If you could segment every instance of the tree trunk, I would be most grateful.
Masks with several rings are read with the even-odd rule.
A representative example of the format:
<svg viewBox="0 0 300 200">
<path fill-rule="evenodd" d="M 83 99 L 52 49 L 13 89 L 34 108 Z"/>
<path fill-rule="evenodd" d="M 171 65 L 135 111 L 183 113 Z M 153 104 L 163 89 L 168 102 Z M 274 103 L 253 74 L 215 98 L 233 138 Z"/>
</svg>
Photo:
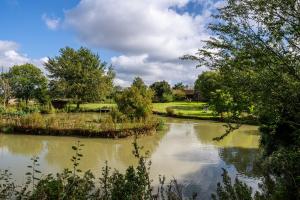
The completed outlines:
<svg viewBox="0 0 300 200">
<path fill-rule="evenodd" d="M 78 100 L 77 103 L 76 109 L 79 110 L 80 106 L 80 102 Z"/>
</svg>

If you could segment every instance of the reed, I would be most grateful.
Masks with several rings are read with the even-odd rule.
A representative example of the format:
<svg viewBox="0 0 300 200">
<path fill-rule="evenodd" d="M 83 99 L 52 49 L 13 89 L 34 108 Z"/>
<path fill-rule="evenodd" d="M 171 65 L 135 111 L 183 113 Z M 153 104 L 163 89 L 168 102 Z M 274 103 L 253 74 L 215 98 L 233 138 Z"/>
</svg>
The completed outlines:
<svg viewBox="0 0 300 200">
<path fill-rule="evenodd" d="M 0 125 L 2 132 L 24 134 L 44 135 L 67 136 L 101 137 L 106 138 L 121 138 L 130 136 L 135 135 L 147 134 L 151 134 L 161 127 L 161 122 L 155 118 L 151 117 L 147 119 L 131 120 L 123 120 L 122 122 L 116 121 L 109 115 L 103 117 L 98 120 L 88 120 L 84 117 L 80 117 L 72 118 L 69 117 L 59 118 L 56 116 L 47 115 L 43 115 L 39 113 L 34 113 L 23 116 L 2 116 Z"/>
</svg>

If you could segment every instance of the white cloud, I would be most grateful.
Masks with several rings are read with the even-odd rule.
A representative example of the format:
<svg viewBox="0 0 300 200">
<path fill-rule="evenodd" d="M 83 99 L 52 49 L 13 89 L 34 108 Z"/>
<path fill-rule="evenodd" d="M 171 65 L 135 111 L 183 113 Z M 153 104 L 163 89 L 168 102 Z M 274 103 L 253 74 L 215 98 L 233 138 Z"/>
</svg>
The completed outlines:
<svg viewBox="0 0 300 200">
<path fill-rule="evenodd" d="M 210 14 L 215 7 L 215 1 L 191 0 L 195 3 L 203 3 L 203 11 L 199 14 L 190 14 L 186 12 L 180 14 L 171 8 L 184 8 L 189 1 L 185 0 L 132 0 L 128 1 L 120 0 L 81 0 L 79 4 L 74 8 L 65 12 L 65 25 L 73 29 L 81 41 L 94 47 L 110 49 L 121 53 L 121 56 L 112 58 L 111 61 L 115 65 L 117 73 L 117 78 L 125 82 L 131 81 L 136 76 L 140 76 L 149 82 L 164 79 L 175 82 L 181 80 L 189 83 L 194 82 L 194 78 L 198 75 L 199 70 L 195 69 L 195 64 L 185 63 L 178 59 L 183 55 L 189 53 L 195 53 L 198 48 L 202 46 L 202 40 L 208 39 L 209 35 L 206 28 Z"/>
<path fill-rule="evenodd" d="M 50 17 L 46 15 L 48 14 L 44 14 L 43 13 L 42 18 L 46 25 L 50 30 L 55 30 L 59 27 L 60 23 L 60 18 Z"/>
<path fill-rule="evenodd" d="M 110 60 L 112 60 L 112 64 L 116 67 L 117 75 L 117 81 L 114 83 L 124 86 L 128 86 L 132 83 L 130 82 L 134 77 L 138 76 L 142 77 L 147 84 L 151 84 L 155 81 L 160 81 L 165 80 L 169 82 L 170 84 L 174 84 L 178 82 L 182 82 L 192 84 L 197 77 L 199 73 L 207 69 L 196 69 L 195 64 L 190 62 L 188 63 L 184 61 L 174 62 L 148 61 L 148 55 L 130 56 L 128 57 L 123 55 L 123 56 L 114 57 Z"/>
<path fill-rule="evenodd" d="M 30 58 L 26 55 L 19 52 L 19 45 L 16 43 L 17 42 L 0 40 L 0 67 L 3 67 L 5 71 L 7 71 L 9 67 L 13 66 L 14 65 L 18 65 L 27 63 L 31 63 L 34 64 L 42 69 L 43 69 L 43 63 L 46 62 L 47 62 L 47 58 L 36 59 L 32 59 Z"/>
</svg>

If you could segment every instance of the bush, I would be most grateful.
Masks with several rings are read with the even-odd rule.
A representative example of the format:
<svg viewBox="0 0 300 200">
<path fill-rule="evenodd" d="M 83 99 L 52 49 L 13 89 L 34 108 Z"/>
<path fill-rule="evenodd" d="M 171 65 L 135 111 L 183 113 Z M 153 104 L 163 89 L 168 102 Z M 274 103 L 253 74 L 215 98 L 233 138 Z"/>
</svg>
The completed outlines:
<svg viewBox="0 0 300 200">
<path fill-rule="evenodd" d="M 231 199 L 240 200 L 252 200 L 252 195 L 251 197 L 252 191 L 251 187 L 249 187 L 244 183 L 243 183 L 237 178 L 236 178 L 234 183 L 232 186 L 231 179 L 228 175 L 228 173 L 224 168 L 223 170 L 222 176 L 223 180 L 223 183 L 218 183 L 217 188 L 216 194 L 212 194 L 212 199 L 215 200 L 233 200 Z"/>
<path fill-rule="evenodd" d="M 126 115 L 125 115 L 116 108 L 112 108 L 110 114 L 111 118 L 112 116 L 113 121 L 117 123 L 122 122 L 128 121 L 127 120 L 127 119 Z"/>
<path fill-rule="evenodd" d="M 170 93 L 164 93 L 162 96 L 162 102 L 172 102 L 173 100 L 173 95 Z"/>
<path fill-rule="evenodd" d="M 118 110 L 132 120 L 135 119 L 145 119 L 152 115 L 152 98 L 153 94 L 152 90 L 148 89 L 147 87 L 141 88 L 137 87 L 134 85 L 130 86 L 132 87 L 126 89 L 121 93 L 116 96 L 116 101 L 118 108 Z"/>
<path fill-rule="evenodd" d="M 186 99 L 186 94 L 183 90 L 177 89 L 178 90 L 173 90 L 172 94 L 173 93 L 174 100 L 178 101 L 182 101 Z"/>
<path fill-rule="evenodd" d="M 167 115 L 170 116 L 174 116 L 175 114 L 175 110 L 173 108 L 169 107 L 167 107 L 166 110 Z"/>
</svg>

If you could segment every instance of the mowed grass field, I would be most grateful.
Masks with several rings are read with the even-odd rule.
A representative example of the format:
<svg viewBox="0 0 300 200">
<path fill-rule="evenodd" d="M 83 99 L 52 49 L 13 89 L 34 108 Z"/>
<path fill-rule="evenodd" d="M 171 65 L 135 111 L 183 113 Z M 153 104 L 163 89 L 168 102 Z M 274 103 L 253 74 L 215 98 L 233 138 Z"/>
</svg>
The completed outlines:
<svg viewBox="0 0 300 200">
<path fill-rule="evenodd" d="M 166 108 L 171 108 L 176 116 L 184 117 L 201 118 L 205 119 L 205 118 L 209 119 L 214 117 L 212 111 L 208 110 L 208 107 L 206 103 L 202 102 L 171 102 L 167 103 L 153 103 L 153 111 L 157 113 L 163 114 L 167 114 Z M 87 111 L 94 111 L 107 107 L 113 107 L 117 105 L 115 104 L 95 103 L 89 103 L 87 104 L 82 104 L 80 105 L 80 109 Z M 75 105 L 71 105 L 71 106 L 75 108 Z"/>
<path fill-rule="evenodd" d="M 203 102 L 171 102 L 167 103 L 154 103 L 153 106 L 153 111 L 156 112 L 163 113 L 167 113 L 166 109 L 169 108 L 171 108 L 174 112 L 175 115 L 183 117 L 205 118 L 210 118 L 214 117 L 212 111 L 209 110 L 207 104 Z"/>
</svg>

